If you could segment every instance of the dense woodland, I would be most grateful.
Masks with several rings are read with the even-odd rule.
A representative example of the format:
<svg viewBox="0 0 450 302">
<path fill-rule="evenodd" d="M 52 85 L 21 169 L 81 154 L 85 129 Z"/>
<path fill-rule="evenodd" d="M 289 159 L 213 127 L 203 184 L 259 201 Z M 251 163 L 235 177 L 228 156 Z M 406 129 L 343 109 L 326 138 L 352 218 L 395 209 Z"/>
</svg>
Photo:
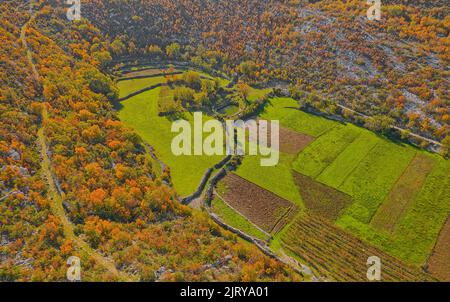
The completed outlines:
<svg viewBox="0 0 450 302">
<path fill-rule="evenodd" d="M 81 256 L 83 280 L 118 280 L 118 276 L 111 273 L 101 261 L 79 244 L 78 238 L 115 266 L 125 279 L 150 281 L 159 280 L 298 280 L 298 276 L 278 262 L 265 256 L 253 246 L 239 241 L 236 236 L 223 230 L 202 213 L 194 212 L 177 201 L 175 192 L 167 184 L 169 170 L 157 176 L 139 137 L 123 127 L 112 109 L 111 101 L 117 97 L 117 89 L 111 78 L 101 71 L 111 59 L 111 46 L 98 29 L 87 21 L 73 23 L 66 21 L 63 7 L 51 6 L 48 0 L 35 7 L 37 14 L 23 32 L 39 76 L 35 79 L 20 33 L 22 27 L 30 18 L 27 2 L 7 1 L 0 5 L 2 43 L 1 47 L 0 148 L 0 281 L 43 281 L 66 280 L 66 260 L 72 255 Z M 48 146 L 47 155 L 50 159 L 50 167 L 46 166 L 39 148 L 39 130 L 43 131 Z M 50 169 L 59 192 L 52 192 L 44 173 Z M 67 215 L 76 237 L 71 237 L 61 221 Z M 64 213 L 55 211 L 56 193 L 63 201 Z"/>
</svg>

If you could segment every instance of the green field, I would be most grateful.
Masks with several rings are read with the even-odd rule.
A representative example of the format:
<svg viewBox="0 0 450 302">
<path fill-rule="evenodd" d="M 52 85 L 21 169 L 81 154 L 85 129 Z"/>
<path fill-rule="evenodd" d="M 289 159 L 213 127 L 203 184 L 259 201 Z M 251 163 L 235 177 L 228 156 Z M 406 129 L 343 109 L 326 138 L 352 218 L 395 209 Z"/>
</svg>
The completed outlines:
<svg viewBox="0 0 450 302">
<path fill-rule="evenodd" d="M 272 98 L 259 117 L 266 120 L 278 120 L 283 127 L 314 137 L 315 141 L 298 154 L 288 154 L 280 153 L 280 163 L 273 167 L 261 167 L 260 156 L 245 156 L 241 165 L 237 169 L 236 174 L 298 205 L 301 210 L 299 215 L 304 215 L 305 206 L 302 197 L 302 188 L 297 187 L 293 174 L 293 170 L 309 177 L 320 185 L 314 185 L 318 190 L 342 192 L 351 197 L 351 202 L 340 213 L 335 223 L 339 227 L 399 258 L 411 264 L 424 265 L 431 252 L 441 228 L 450 213 L 450 200 L 449 183 L 450 167 L 449 162 L 441 157 L 420 151 L 410 146 L 396 143 L 362 128 L 349 124 L 341 123 L 300 111 L 296 101 L 290 98 Z M 175 189 L 184 197 L 195 190 L 206 170 L 222 159 L 222 157 L 194 156 L 174 156 L 170 149 L 171 141 L 174 136 L 171 132 L 171 121 L 158 115 L 158 98 L 160 87 L 123 101 L 119 116 L 125 124 L 135 129 L 142 138 L 156 149 L 158 155 L 170 168 Z M 408 190 L 403 184 L 415 185 L 414 179 L 420 179 L 420 169 L 407 168 L 419 153 L 435 163 L 428 171 L 423 171 L 428 175 L 421 178 L 420 186 L 414 189 L 416 193 L 408 195 L 415 200 L 403 201 L 407 208 L 401 210 L 401 214 L 392 216 L 398 221 L 388 221 L 396 228 L 389 232 L 380 227 L 375 228 L 372 224 L 372 219 L 384 202 L 392 202 L 388 197 L 396 190 Z M 259 238 L 265 237 L 262 233 L 243 217 L 227 206 L 223 201 L 216 199 L 213 203 L 213 210 L 229 224 Z M 163 76 L 138 80 L 119 82 L 121 97 L 164 80 Z M 279 248 L 280 236 L 289 228 L 289 224 L 271 242 L 272 247 Z M 252 89 L 251 100 L 263 95 L 268 91 Z M 192 121 L 192 115 L 185 112 L 185 119 Z M 318 197 L 321 192 L 314 192 Z"/>
<path fill-rule="evenodd" d="M 372 217 L 409 164 L 415 155 L 415 150 L 405 147 L 401 147 L 386 141 L 382 141 L 375 147 L 349 176 L 339 188 L 339 189 L 353 197 L 353 204 L 345 211 L 344 215 L 349 215 L 365 223 L 369 223 Z"/>
<path fill-rule="evenodd" d="M 343 150 L 357 138 L 361 134 L 361 130 L 352 125 L 341 126 L 340 125 L 335 127 L 328 132 L 317 139 L 315 143 L 312 144 L 302 152 L 293 164 L 294 170 L 303 174 L 314 178 L 321 174 L 323 170 L 329 166 Z"/>
<path fill-rule="evenodd" d="M 323 171 L 317 178 L 317 180 L 334 188 L 338 188 L 359 164 L 376 145 L 381 140 L 376 135 L 365 131 L 364 135 L 359 135 L 356 139 L 343 150 L 330 165 L 326 167 Z"/>
<path fill-rule="evenodd" d="M 171 133 L 171 128 L 172 122 L 167 118 L 158 116 L 158 105 L 157 105 L 160 88 L 142 93 L 121 103 L 122 107 L 119 113 L 119 117 L 127 126 L 132 128 L 148 143 L 155 148 L 158 155 L 161 160 L 170 167 L 172 179 L 175 188 L 180 195 L 184 197 L 194 192 L 208 168 L 210 168 L 223 159 L 223 156 L 176 156 L 172 153 L 171 146 L 172 138 L 177 134 Z M 193 116 L 189 113 L 185 113 L 185 119 L 192 122 Z M 123 86 L 129 81 L 123 81 Z"/>
<path fill-rule="evenodd" d="M 281 125 L 291 129 L 314 137 L 318 137 L 339 124 L 324 118 L 309 114 L 294 108 L 298 108 L 298 103 L 294 99 L 277 97 L 278 98 L 272 98 L 260 117 L 267 120 L 279 120 Z"/>
<path fill-rule="evenodd" d="M 155 77 L 152 77 L 122 81 L 118 82 L 117 87 L 118 85 L 119 91 L 119 98 L 122 98 L 130 94 L 145 88 L 151 86 L 161 83 L 164 83 L 166 80 L 164 76 L 159 76 Z"/>
</svg>

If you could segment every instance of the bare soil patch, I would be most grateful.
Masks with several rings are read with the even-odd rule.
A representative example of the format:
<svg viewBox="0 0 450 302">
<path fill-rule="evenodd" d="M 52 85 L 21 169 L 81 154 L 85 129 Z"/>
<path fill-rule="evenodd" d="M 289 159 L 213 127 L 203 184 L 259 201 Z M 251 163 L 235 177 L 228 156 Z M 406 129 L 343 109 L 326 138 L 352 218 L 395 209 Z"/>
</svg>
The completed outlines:
<svg viewBox="0 0 450 302">
<path fill-rule="evenodd" d="M 279 151 L 283 153 L 290 154 L 297 154 L 302 151 L 316 139 L 311 136 L 295 131 L 285 127 L 280 126 L 279 133 Z M 267 140 L 268 146 L 271 146 L 271 128 L 272 127 L 268 126 L 268 131 Z"/>
<path fill-rule="evenodd" d="M 449 217 L 440 233 L 435 247 L 429 259 L 428 264 L 428 271 L 435 277 L 441 281 L 450 282 L 450 217 Z"/>
<path fill-rule="evenodd" d="M 316 139 L 305 134 L 300 133 L 284 127 L 280 127 L 280 151 L 284 153 L 291 154 L 296 154 L 302 151 L 311 143 Z"/>
<path fill-rule="evenodd" d="M 219 192 L 228 204 L 238 211 L 250 221 L 255 224 L 268 233 L 275 233 L 282 229 L 289 221 L 297 211 L 297 206 L 273 193 L 262 188 L 253 183 L 246 180 L 232 173 L 226 176 L 223 181 Z"/>
<path fill-rule="evenodd" d="M 344 208 L 351 204 L 351 196 L 348 195 L 333 188 L 319 182 L 309 177 L 299 173 L 293 172 L 295 182 L 298 185 L 300 194 L 308 211 L 313 213 L 319 216 L 333 221 L 337 219 Z"/>
</svg>

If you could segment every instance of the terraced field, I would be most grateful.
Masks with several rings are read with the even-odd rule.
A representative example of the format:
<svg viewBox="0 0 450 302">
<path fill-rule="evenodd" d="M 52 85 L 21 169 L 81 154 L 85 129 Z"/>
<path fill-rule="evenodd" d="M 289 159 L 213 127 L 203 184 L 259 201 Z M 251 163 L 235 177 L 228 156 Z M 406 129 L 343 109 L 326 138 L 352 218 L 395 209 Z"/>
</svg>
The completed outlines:
<svg viewBox="0 0 450 302">
<path fill-rule="evenodd" d="M 181 72 L 180 70 L 176 69 L 171 70 L 167 68 L 162 69 L 156 68 L 145 68 L 145 67 L 140 69 L 127 71 L 121 73 L 121 76 L 127 78 L 136 77 L 149 76 L 153 76 L 165 73 L 174 73 Z"/>
<path fill-rule="evenodd" d="M 450 282 L 450 227 L 450 216 L 440 233 L 438 240 L 434 249 L 429 259 L 428 264 L 428 269 L 432 274 L 436 276 L 443 281 Z"/>
<path fill-rule="evenodd" d="M 348 195 L 324 184 L 320 183 L 309 177 L 296 172 L 294 172 L 294 178 L 299 189 L 307 210 L 323 218 L 326 218 L 332 221 L 336 220 L 340 215 L 343 209 L 345 209 L 351 202 L 351 197 Z"/>
<path fill-rule="evenodd" d="M 376 256 L 380 258 L 382 262 L 382 281 L 413 281 L 432 280 L 432 278 L 424 273 L 417 268 L 410 267 L 398 260 L 380 250 L 368 245 L 345 232 L 340 230 L 327 221 L 316 216 L 310 215 L 300 215 L 295 220 L 290 228 L 282 236 L 282 244 L 285 249 L 302 259 L 321 275 L 333 280 L 346 281 L 367 281 L 367 259 L 372 256 Z"/>
<path fill-rule="evenodd" d="M 131 94 L 132 93 L 153 85 L 164 83 L 166 82 L 166 80 L 164 76 L 157 76 L 155 77 L 142 78 L 136 79 L 132 79 L 118 82 L 119 94 L 119 98 L 122 98 Z"/>
<path fill-rule="evenodd" d="M 245 217 L 268 233 L 275 234 L 283 228 L 297 211 L 297 207 L 292 203 L 232 173 L 227 175 L 222 182 L 220 195 L 224 200 Z"/>
<path fill-rule="evenodd" d="M 434 165 L 434 161 L 433 159 L 422 154 L 417 154 L 416 156 L 404 172 L 390 192 L 388 196 L 376 213 L 371 222 L 374 227 L 391 232 L 393 232 L 398 221 L 409 207 L 422 187 L 428 175 L 432 170 Z"/>
</svg>

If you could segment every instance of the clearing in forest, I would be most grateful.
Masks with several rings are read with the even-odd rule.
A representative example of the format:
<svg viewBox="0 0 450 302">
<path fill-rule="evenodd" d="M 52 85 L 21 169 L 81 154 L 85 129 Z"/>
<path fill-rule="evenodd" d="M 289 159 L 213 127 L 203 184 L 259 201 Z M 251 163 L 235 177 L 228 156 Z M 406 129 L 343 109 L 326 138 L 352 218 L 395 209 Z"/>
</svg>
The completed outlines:
<svg viewBox="0 0 450 302">
<path fill-rule="evenodd" d="M 121 109 L 119 112 L 119 116 L 122 122 L 129 127 L 133 128 L 142 139 L 154 148 L 157 155 L 164 163 L 170 167 L 171 175 L 174 186 L 178 193 L 183 197 L 190 195 L 195 191 L 206 171 L 222 160 L 224 156 L 175 156 L 171 149 L 172 138 L 175 136 L 171 131 L 172 122 L 169 118 L 159 116 L 158 105 L 159 92 L 161 87 L 143 93 L 121 102 Z M 193 122 L 193 115 L 187 112 L 183 115 L 187 121 Z"/>
</svg>

